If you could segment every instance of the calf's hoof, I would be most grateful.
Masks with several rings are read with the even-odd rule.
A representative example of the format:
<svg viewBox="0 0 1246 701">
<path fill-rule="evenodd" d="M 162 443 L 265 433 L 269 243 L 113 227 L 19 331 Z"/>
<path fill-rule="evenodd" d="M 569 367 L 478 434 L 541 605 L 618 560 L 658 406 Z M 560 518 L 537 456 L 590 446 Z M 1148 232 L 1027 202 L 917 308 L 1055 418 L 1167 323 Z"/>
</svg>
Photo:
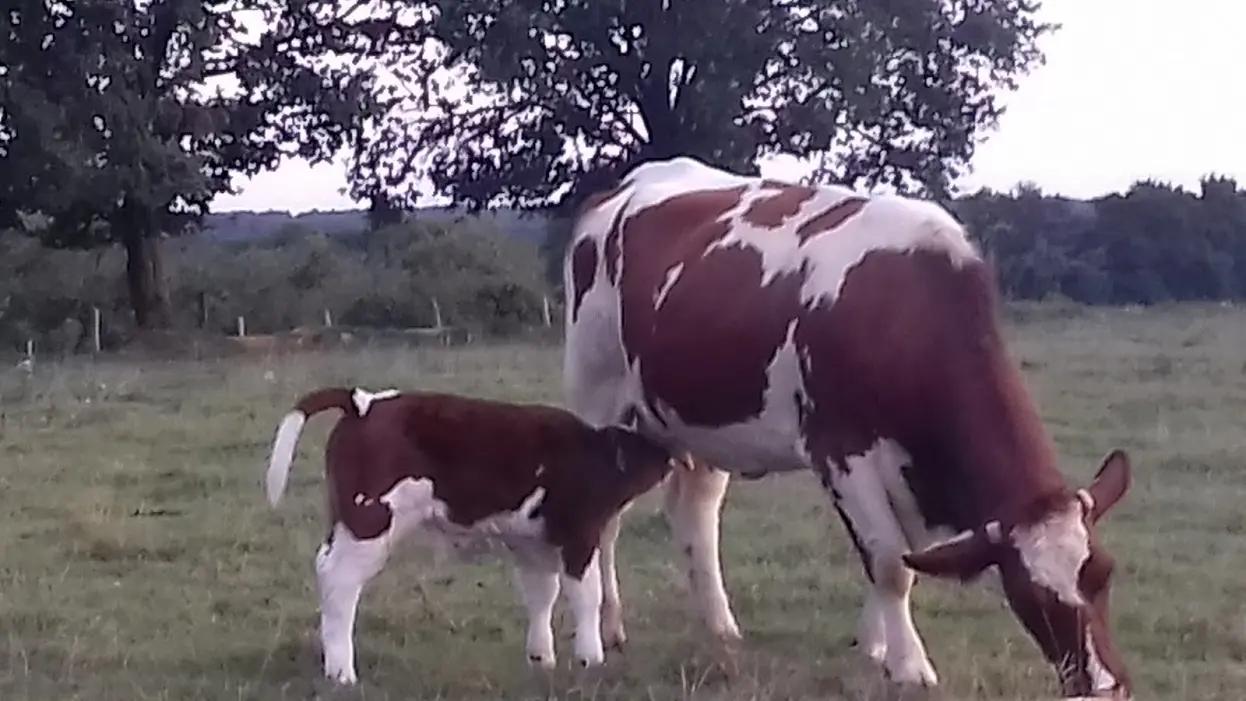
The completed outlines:
<svg viewBox="0 0 1246 701">
<path fill-rule="evenodd" d="M 528 659 L 529 665 L 538 668 L 546 670 L 552 670 L 556 665 L 556 658 L 552 655 L 529 654 Z"/>
<path fill-rule="evenodd" d="M 591 657 L 577 657 L 577 663 L 579 668 L 584 669 L 600 666 L 604 664 L 604 655 Z"/>
</svg>

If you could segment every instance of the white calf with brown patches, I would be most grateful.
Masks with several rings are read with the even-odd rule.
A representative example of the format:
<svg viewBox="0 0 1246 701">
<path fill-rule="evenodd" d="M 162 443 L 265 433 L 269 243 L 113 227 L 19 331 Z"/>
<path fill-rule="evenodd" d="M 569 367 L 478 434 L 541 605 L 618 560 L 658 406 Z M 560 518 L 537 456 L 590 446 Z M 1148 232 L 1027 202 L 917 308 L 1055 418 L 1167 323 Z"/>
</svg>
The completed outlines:
<svg viewBox="0 0 1246 701">
<path fill-rule="evenodd" d="M 1011 607 L 1057 669 L 1065 695 L 1130 692 L 1125 668 L 1112 648 L 1105 612 L 1111 557 L 1097 544 L 1093 524 L 1125 493 L 1131 468 L 1123 452 L 1110 453 L 1090 489 L 1077 493 L 1064 485 L 1052 447 L 998 331 L 991 273 L 957 221 L 941 206 L 900 196 L 866 196 L 838 186 L 802 187 L 728 173 L 684 157 L 638 166 L 611 192 L 590 199 L 574 228 L 565 275 L 567 304 L 564 376 L 567 406 L 592 425 L 605 425 L 631 415 L 641 429 L 695 455 L 695 468 L 677 470 L 668 482 L 667 510 L 695 599 L 712 632 L 727 640 L 740 636 L 723 584 L 718 544 L 719 514 L 730 474 L 752 476 L 810 468 L 820 476 L 858 549 L 871 582 L 862 614 L 859 642 L 895 681 L 932 686 L 938 680 L 910 613 L 914 572 L 968 578 L 998 566 Z M 615 529 L 601 545 L 613 558 Z M 612 566 L 606 589 L 618 592 Z"/>
<path fill-rule="evenodd" d="M 332 526 L 314 559 L 321 602 L 321 638 L 326 676 L 342 684 L 356 683 L 354 629 L 361 595 L 368 582 L 382 570 L 395 546 L 406 538 L 466 557 L 502 551 L 513 557 L 517 589 L 529 616 L 525 650 L 531 663 L 548 669 L 556 664 L 551 613 L 560 592 L 566 598 L 575 621 L 575 657 L 583 667 L 604 662 L 602 627 L 603 590 L 599 546 L 605 524 L 616 521 L 623 506 L 661 481 L 675 463 L 665 448 L 621 426 L 592 428 L 561 409 L 536 405 L 519 405 L 447 395 L 329 388 L 308 394 L 283 418 L 275 439 L 266 482 L 270 502 L 275 506 L 284 491 L 297 441 L 307 418 L 333 408 L 344 414 L 331 433 L 325 450 Z"/>
</svg>

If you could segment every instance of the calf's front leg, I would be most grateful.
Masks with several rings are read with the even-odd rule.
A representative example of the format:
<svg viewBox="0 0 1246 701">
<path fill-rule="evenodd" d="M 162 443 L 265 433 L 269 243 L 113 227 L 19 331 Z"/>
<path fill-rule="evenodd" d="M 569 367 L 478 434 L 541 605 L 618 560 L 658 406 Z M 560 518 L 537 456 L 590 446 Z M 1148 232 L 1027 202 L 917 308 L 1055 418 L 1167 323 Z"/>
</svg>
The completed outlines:
<svg viewBox="0 0 1246 701">
<path fill-rule="evenodd" d="M 564 547 L 563 554 L 564 567 L 562 575 L 563 591 L 571 608 L 575 622 L 575 648 L 577 660 L 581 666 L 586 667 L 601 665 L 604 661 L 604 650 L 601 632 L 603 593 L 603 586 L 598 547 Z"/>
</svg>

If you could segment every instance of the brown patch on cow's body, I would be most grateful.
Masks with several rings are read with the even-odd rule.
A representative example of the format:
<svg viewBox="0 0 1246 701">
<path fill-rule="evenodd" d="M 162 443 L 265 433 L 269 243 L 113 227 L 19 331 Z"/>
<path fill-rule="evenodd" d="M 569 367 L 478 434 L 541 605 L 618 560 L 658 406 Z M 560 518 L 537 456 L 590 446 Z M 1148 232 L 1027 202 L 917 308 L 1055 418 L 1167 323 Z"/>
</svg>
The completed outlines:
<svg viewBox="0 0 1246 701">
<path fill-rule="evenodd" d="M 816 190 L 805 186 L 777 185 L 778 191 L 755 199 L 744 212 L 741 218 L 746 223 L 762 228 L 776 228 L 799 213 L 802 206 L 816 196 Z"/>
<path fill-rule="evenodd" d="M 578 313 L 584 296 L 592 284 L 595 277 L 598 257 L 596 241 L 590 238 L 585 238 L 575 245 L 570 262 L 572 271 L 573 291 L 573 304 L 570 310 L 571 318 L 573 322 L 578 318 Z"/>
<path fill-rule="evenodd" d="M 446 504 L 448 521 L 468 527 L 492 515 L 515 511 L 540 486 L 547 492 L 533 516 L 542 518 L 549 543 L 562 547 L 569 573 L 579 577 L 590 558 L 606 522 L 630 500 L 655 486 L 670 470 L 666 450 L 632 432 L 613 427 L 594 429 L 563 409 L 541 405 L 524 405 L 434 393 L 409 393 L 374 403 L 363 417 L 358 416 L 346 389 L 329 389 L 310 395 L 297 407 L 307 415 L 338 407 L 345 413 L 330 433 L 325 452 L 331 517 L 362 541 L 377 538 L 390 528 L 393 512 L 381 499 L 405 478 L 430 480 L 435 498 Z"/>
<path fill-rule="evenodd" d="M 640 370 L 651 408 L 656 398 L 672 408 L 687 425 L 720 426 L 744 420 L 762 411 L 766 386 L 765 367 L 786 336 L 787 322 L 780 313 L 799 290 L 799 275 L 784 276 L 759 291 L 763 260 L 755 249 L 733 246 L 702 254 L 729 231 L 731 221 L 723 216 L 739 203 L 743 187 L 678 196 L 633 216 L 624 223 L 623 254 L 627 272 L 621 283 L 623 339 L 630 358 L 642 357 Z M 738 323 L 719 318 L 707 324 L 703 309 L 705 290 L 716 290 L 714 304 L 731 310 Z M 669 270 L 682 264 L 680 275 L 656 310 L 653 299 L 665 283 Z M 724 335 L 732 340 L 731 352 L 718 355 L 704 353 Z M 748 333 L 733 331 L 733 322 L 748 328 Z"/>
<path fill-rule="evenodd" d="M 1017 373 L 1007 359 L 994 323 L 994 300 L 988 270 L 979 262 L 956 269 L 944 254 L 927 251 L 904 252 L 877 251 L 868 255 L 848 274 L 837 302 L 802 313 L 794 338 L 802 359 L 806 393 L 815 398 L 834 397 L 833 401 L 816 402 L 802 428 L 818 465 L 844 461 L 847 456 L 862 455 L 882 438 L 898 441 L 914 459 L 909 482 L 930 525 L 946 525 L 960 532 L 987 519 L 1016 514 L 1035 496 L 1063 490 L 1054 452 Z M 1027 465 L 1027 470 L 998 469 L 1002 465 Z M 927 339 L 918 345 L 905 340 L 914 338 Z"/>
<path fill-rule="evenodd" d="M 834 205 L 803 223 L 796 229 L 796 236 L 802 243 L 813 237 L 836 229 L 846 221 L 860 212 L 868 202 L 868 198 L 856 197 L 850 197 Z"/>
</svg>

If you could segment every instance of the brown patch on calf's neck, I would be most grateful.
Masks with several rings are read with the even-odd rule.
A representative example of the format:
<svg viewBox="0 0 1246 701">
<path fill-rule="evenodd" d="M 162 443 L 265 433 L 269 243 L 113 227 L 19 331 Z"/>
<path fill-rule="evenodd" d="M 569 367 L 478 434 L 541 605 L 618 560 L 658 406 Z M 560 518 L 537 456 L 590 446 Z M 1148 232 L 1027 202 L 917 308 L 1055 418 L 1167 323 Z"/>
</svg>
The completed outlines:
<svg viewBox="0 0 1246 701">
<path fill-rule="evenodd" d="M 797 237 L 803 242 L 817 235 L 832 231 L 840 226 L 846 221 L 860 212 L 868 202 L 868 198 L 858 197 L 850 197 L 833 205 L 800 225 L 796 232 Z"/>
<path fill-rule="evenodd" d="M 584 238 L 577 243 L 573 250 L 570 263 L 572 271 L 573 289 L 572 307 L 570 311 L 572 322 L 576 321 L 583 298 L 595 278 L 597 263 L 597 244 L 592 238 Z"/>
<path fill-rule="evenodd" d="M 798 293 L 803 272 L 783 275 L 761 288 L 762 258 L 756 250 L 746 247 L 720 248 L 704 256 L 705 250 L 728 234 L 732 223 L 724 216 L 739 203 L 744 187 L 683 194 L 636 214 L 625 223 L 623 244 L 626 266 L 620 288 L 623 299 L 622 314 L 623 342 L 630 360 L 641 356 L 641 374 L 651 407 L 659 400 L 674 410 L 688 425 L 717 426 L 738 422 L 761 412 L 767 385 L 766 367 L 786 337 L 788 323 L 799 307 Z M 707 325 L 704 313 L 706 305 L 730 309 L 740 327 L 716 322 Z M 679 275 L 657 310 L 653 302 L 656 292 L 665 284 L 668 271 L 683 263 Z M 706 353 L 707 348 L 731 346 L 731 353 Z"/>
<path fill-rule="evenodd" d="M 744 222 L 762 228 L 778 228 L 787 220 L 797 215 L 804 204 L 815 197 L 816 191 L 810 187 L 776 184 L 770 186 L 777 188 L 777 192 L 759 197 L 750 204 L 741 217 Z"/>
</svg>

